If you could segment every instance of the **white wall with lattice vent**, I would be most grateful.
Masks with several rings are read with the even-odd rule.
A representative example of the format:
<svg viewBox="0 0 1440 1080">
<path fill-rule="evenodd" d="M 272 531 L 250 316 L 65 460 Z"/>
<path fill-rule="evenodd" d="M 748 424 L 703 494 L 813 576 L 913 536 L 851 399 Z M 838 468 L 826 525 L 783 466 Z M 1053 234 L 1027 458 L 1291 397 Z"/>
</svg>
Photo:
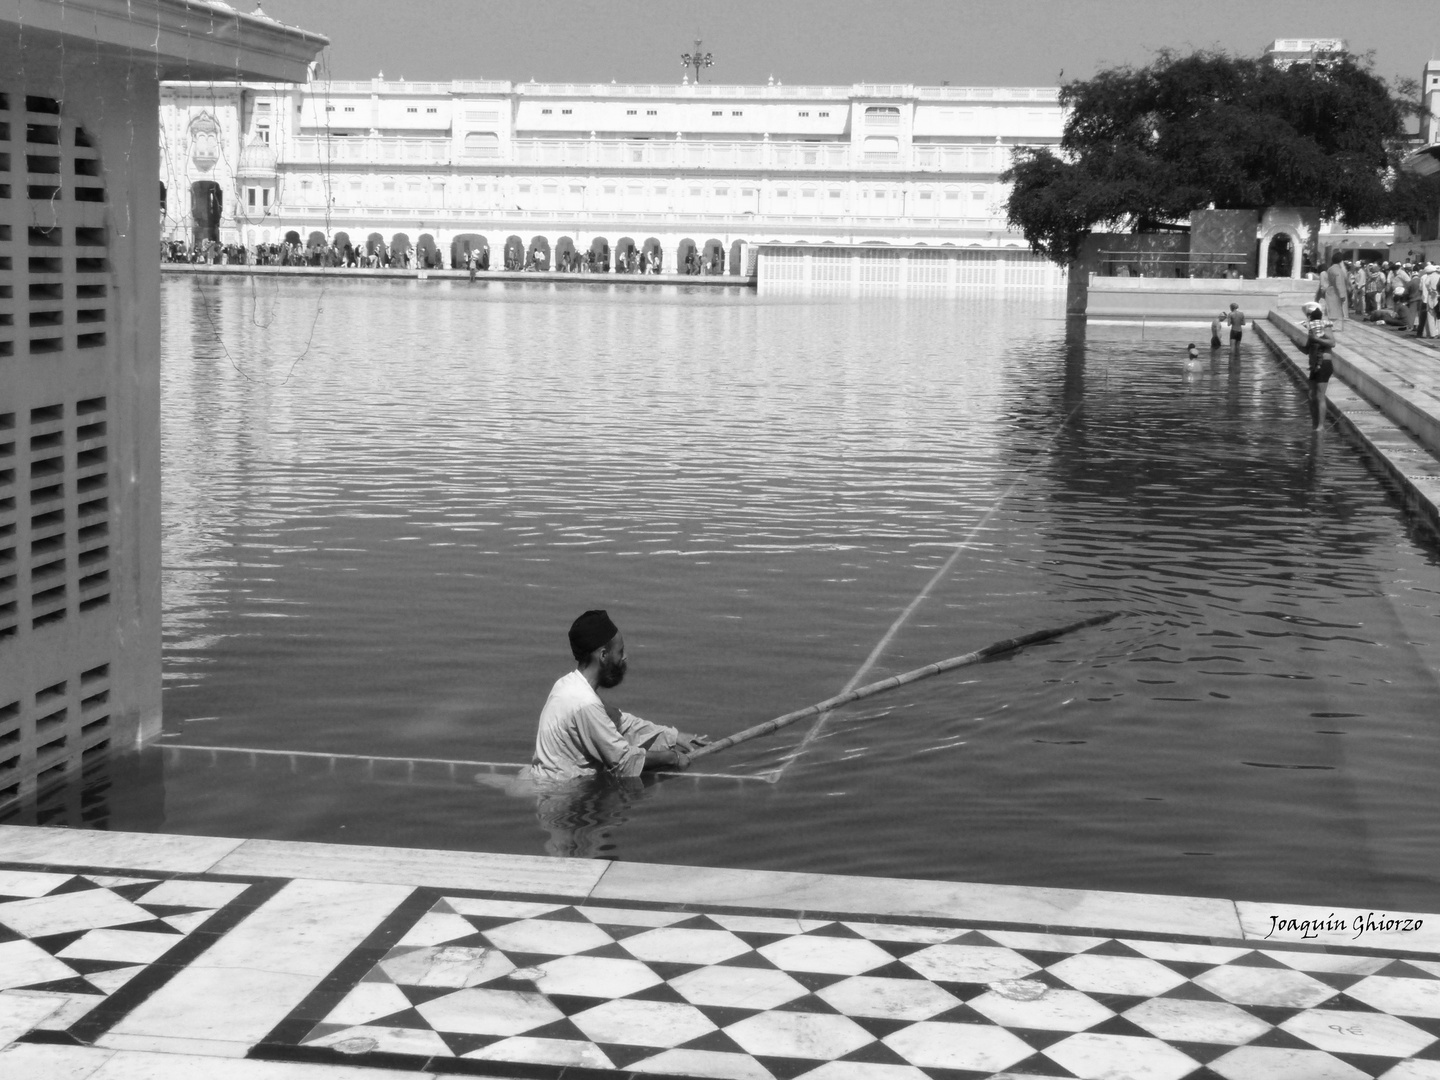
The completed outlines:
<svg viewBox="0 0 1440 1080">
<path fill-rule="evenodd" d="M 163 79 L 300 80 L 326 39 L 226 5 L 189 0 L 84 0 L 27 0 L 22 6 L 0 4 L 0 808 L 73 776 L 108 750 L 132 747 L 161 731 L 159 297 L 159 82 Z"/>
<path fill-rule="evenodd" d="M 115 516 L 110 398 L 116 393 L 115 276 L 109 255 L 110 208 L 98 140 L 57 99 L 13 81 L 0 83 L 0 805 L 63 777 L 112 745 L 110 672 L 118 637 L 111 530 Z"/>
</svg>

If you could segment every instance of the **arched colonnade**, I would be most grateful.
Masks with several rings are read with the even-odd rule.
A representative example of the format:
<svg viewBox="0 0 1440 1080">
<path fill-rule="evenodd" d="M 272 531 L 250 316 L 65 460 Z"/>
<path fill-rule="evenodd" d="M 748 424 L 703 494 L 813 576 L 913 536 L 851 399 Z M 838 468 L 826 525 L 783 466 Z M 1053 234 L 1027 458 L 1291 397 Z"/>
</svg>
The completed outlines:
<svg viewBox="0 0 1440 1080">
<path fill-rule="evenodd" d="M 628 274 L 655 273 L 706 276 L 737 276 L 745 274 L 757 242 L 702 235 L 660 236 L 637 233 L 593 234 L 575 232 L 448 231 L 369 231 L 359 229 L 334 231 L 329 240 L 341 251 L 349 243 L 362 262 L 373 257 L 379 265 L 398 265 L 408 254 L 412 266 L 464 270 L 473 257 L 482 269 L 494 270 L 556 270 L 593 273 Z M 327 246 L 325 233 L 317 229 L 281 229 L 248 230 L 247 244 L 290 241 L 308 249 Z"/>
</svg>

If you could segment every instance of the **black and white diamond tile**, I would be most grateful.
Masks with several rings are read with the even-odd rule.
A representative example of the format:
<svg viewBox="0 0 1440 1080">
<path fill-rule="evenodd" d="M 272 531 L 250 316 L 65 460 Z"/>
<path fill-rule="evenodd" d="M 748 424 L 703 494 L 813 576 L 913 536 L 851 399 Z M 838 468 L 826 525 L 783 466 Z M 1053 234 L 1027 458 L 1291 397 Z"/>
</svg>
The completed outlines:
<svg viewBox="0 0 1440 1080">
<path fill-rule="evenodd" d="M 551 1077 L 622 1075 L 768 1080 L 946 1080 L 989 1076 L 1130 1077 L 1139 1080 L 1377 1077 L 1408 1059 L 1416 1077 L 1440 1077 L 1440 963 L 1326 952 L 956 927 L 893 924 L 434 894 L 381 931 L 255 1051 L 255 1056 L 401 1065 L 438 1072 Z"/>
<path fill-rule="evenodd" d="M 231 880 L 190 880 L 164 876 L 128 876 L 97 872 L 0 868 L 0 994 L 53 997 L 55 1008 L 35 1029 L 61 1032 L 84 1020 L 144 973 L 150 992 L 157 983 L 156 970 L 170 960 L 194 951 L 192 938 L 215 914 L 250 889 L 250 884 Z"/>
</svg>

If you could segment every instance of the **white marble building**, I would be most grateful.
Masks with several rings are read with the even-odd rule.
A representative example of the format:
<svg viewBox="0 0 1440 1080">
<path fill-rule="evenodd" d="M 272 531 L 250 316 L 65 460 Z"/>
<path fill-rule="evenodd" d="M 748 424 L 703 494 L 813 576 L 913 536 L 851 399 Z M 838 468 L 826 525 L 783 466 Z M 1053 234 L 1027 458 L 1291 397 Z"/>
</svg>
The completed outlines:
<svg viewBox="0 0 1440 1080">
<path fill-rule="evenodd" d="M 1056 89 L 888 85 L 820 86 L 626 85 L 484 82 L 416 83 L 378 79 L 366 82 L 313 81 L 295 86 L 242 82 L 170 82 L 161 91 L 161 178 L 167 198 L 162 234 L 191 241 L 198 235 L 251 245 L 287 236 L 395 240 L 417 245 L 427 236 L 451 263 L 451 246 L 488 244 L 497 268 L 507 241 L 554 254 L 566 247 L 659 247 L 667 270 L 678 266 L 688 245 L 721 252 L 729 273 L 743 270 L 748 247 L 768 241 L 866 243 L 1026 249 L 1023 237 L 1005 228 L 1001 180 L 1015 146 L 1058 143 L 1063 122 Z"/>
</svg>

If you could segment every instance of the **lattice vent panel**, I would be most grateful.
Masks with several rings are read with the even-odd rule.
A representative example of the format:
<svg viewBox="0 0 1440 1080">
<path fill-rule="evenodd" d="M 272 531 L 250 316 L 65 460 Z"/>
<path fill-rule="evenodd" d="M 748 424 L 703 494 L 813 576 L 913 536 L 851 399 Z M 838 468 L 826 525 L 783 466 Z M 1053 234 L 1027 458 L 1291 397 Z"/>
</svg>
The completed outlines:
<svg viewBox="0 0 1440 1080">
<path fill-rule="evenodd" d="M 110 746 L 110 667 L 104 664 L 73 672 L 72 676 L 31 690 L 17 696 L 12 692 L 0 692 L 0 805 L 13 800 L 32 787 L 43 788 L 105 752 Z"/>
<path fill-rule="evenodd" d="M 110 409 L 114 295 L 107 234 L 107 196 L 99 150 L 85 129 L 66 116 L 62 102 L 0 85 L 0 805 L 57 779 L 109 746 L 109 644 L 104 621 L 112 616 L 111 520 L 112 419 Z"/>
</svg>

